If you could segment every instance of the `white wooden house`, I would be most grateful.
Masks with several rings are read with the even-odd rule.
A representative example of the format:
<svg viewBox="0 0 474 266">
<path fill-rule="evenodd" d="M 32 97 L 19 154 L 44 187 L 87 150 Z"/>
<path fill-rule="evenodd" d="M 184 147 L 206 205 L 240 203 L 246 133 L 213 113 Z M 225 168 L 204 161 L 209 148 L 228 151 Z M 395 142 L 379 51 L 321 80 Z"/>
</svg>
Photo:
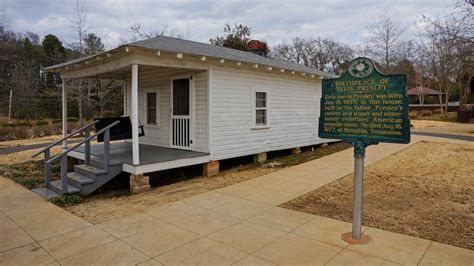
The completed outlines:
<svg viewBox="0 0 474 266">
<path fill-rule="evenodd" d="M 256 54 L 192 41 L 161 36 L 155 38 L 131 43 L 103 53 L 49 67 L 48 71 L 60 72 L 62 79 L 91 78 L 105 79 L 112 78 L 126 80 L 124 116 L 130 116 L 132 127 L 132 138 L 125 142 L 112 142 L 109 147 L 110 153 L 100 145 L 92 145 L 89 167 L 77 166 L 76 173 L 69 173 L 69 188 L 57 181 L 48 185 L 60 193 L 79 191 L 86 194 L 101 185 L 97 180 L 99 176 L 88 173 L 99 167 L 99 161 L 109 155 L 110 165 L 136 176 L 145 173 L 203 163 L 207 174 L 218 172 L 218 161 L 236 157 L 262 154 L 271 151 L 314 145 L 328 141 L 318 138 L 318 122 L 322 79 L 334 75 L 293 63 Z M 63 155 L 85 160 L 85 147 L 81 145 Z M 63 100 L 63 127 L 67 129 L 67 102 Z M 140 124 L 144 125 L 145 136 L 139 137 L 138 129 Z M 84 177 L 94 177 L 96 181 L 85 184 Z M 63 86 L 63 99 L 67 97 L 67 89 Z M 67 140 L 62 140 L 63 146 L 67 147 Z M 90 189 L 83 189 L 89 183 Z"/>
</svg>

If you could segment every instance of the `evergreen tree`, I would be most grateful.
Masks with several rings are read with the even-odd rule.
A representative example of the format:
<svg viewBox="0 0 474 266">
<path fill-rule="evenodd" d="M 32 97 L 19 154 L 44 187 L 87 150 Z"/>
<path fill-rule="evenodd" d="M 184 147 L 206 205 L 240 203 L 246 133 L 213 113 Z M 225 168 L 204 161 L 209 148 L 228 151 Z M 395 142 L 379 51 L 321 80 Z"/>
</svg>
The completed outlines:
<svg viewBox="0 0 474 266">
<path fill-rule="evenodd" d="M 90 55 L 100 53 L 105 51 L 105 48 L 100 37 L 93 33 L 89 33 L 84 37 L 83 42 L 85 47 L 84 48 L 84 52 L 86 55 Z"/>
<path fill-rule="evenodd" d="M 240 50 L 247 51 L 247 47 L 248 43 L 251 39 L 251 28 L 242 24 L 234 24 L 233 29 L 227 22 L 224 28 L 224 34 L 221 36 L 217 36 L 209 40 L 212 45 L 216 45 L 235 49 Z"/>
</svg>

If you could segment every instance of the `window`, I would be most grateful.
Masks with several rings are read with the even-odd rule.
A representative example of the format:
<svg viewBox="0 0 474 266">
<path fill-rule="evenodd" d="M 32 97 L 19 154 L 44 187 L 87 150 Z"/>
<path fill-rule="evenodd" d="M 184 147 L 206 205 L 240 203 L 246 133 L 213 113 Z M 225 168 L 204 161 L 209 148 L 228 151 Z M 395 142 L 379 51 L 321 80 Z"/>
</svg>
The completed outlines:
<svg viewBox="0 0 474 266">
<path fill-rule="evenodd" d="M 255 95 L 255 124 L 258 126 L 266 126 L 267 124 L 267 93 L 265 92 L 256 92 Z"/>
<path fill-rule="evenodd" d="M 151 92 L 153 93 L 148 93 L 146 94 L 147 98 L 147 107 L 146 105 L 147 111 L 147 125 L 157 125 L 157 93 L 155 92 Z"/>
</svg>

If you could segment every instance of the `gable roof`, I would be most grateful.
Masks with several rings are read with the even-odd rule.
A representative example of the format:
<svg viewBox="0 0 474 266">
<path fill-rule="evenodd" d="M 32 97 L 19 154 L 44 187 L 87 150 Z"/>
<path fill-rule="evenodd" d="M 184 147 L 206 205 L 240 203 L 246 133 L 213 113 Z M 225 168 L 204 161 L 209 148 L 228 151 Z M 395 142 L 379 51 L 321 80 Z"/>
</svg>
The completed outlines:
<svg viewBox="0 0 474 266">
<path fill-rule="evenodd" d="M 410 95 L 439 95 L 440 93 L 439 91 L 429 88 L 420 86 L 419 87 L 415 87 L 408 90 L 407 89 L 407 94 Z M 443 93 L 441 92 L 441 94 L 445 94 Z"/>
<path fill-rule="evenodd" d="M 331 78 L 338 77 L 334 74 L 325 72 L 299 64 L 285 60 L 261 56 L 251 52 L 243 51 L 219 46 L 165 36 L 158 36 L 156 37 L 123 45 L 122 47 L 130 46 L 148 49 L 187 54 L 198 56 L 214 57 L 215 58 L 261 65 L 310 74 Z M 47 67 L 46 70 L 62 67 L 81 62 L 96 56 L 106 53 L 106 52 L 94 55 Z"/>
</svg>

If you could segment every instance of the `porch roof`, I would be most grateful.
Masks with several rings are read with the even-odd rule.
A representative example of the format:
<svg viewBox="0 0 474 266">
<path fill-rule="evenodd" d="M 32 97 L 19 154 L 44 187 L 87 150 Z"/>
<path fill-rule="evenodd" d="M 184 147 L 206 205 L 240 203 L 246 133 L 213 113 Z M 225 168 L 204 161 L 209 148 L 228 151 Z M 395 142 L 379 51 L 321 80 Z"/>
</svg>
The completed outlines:
<svg viewBox="0 0 474 266">
<path fill-rule="evenodd" d="M 203 43 L 175 38 L 164 36 L 160 36 L 149 39 L 130 43 L 106 52 L 86 57 L 51 66 L 45 68 L 45 70 L 53 70 L 82 62 L 92 58 L 100 56 L 128 46 L 167 52 L 187 54 L 197 56 L 203 56 L 227 60 L 261 65 L 265 66 L 306 73 L 320 76 L 328 78 L 333 78 L 338 77 L 334 74 L 325 72 L 299 64 L 285 60 L 262 56 L 249 52 Z"/>
</svg>

